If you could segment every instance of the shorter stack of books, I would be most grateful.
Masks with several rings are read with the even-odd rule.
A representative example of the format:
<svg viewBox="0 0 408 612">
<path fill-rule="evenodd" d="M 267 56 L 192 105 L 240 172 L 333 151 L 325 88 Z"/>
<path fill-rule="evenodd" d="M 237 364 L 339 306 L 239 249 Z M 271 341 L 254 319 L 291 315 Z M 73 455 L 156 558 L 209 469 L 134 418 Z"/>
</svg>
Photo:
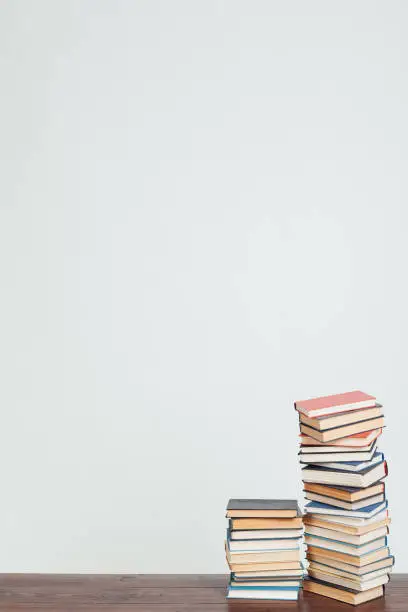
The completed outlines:
<svg viewBox="0 0 408 612">
<path fill-rule="evenodd" d="M 388 547 L 387 537 L 390 520 L 388 514 L 384 480 L 387 475 L 387 465 L 383 454 L 377 449 L 377 441 L 384 425 L 382 409 L 373 396 L 357 391 L 338 395 L 297 402 L 295 406 L 299 413 L 301 436 L 300 462 L 305 465 L 302 470 L 305 495 L 308 501 L 304 516 L 306 552 L 309 578 L 304 585 L 305 590 L 356 605 L 382 596 L 394 562 Z"/>
<path fill-rule="evenodd" d="M 297 600 L 304 572 L 301 560 L 302 517 L 296 500 L 231 499 L 228 504 L 226 515 L 229 520 L 229 526 L 227 530 L 226 555 L 231 574 L 227 598 L 232 599 L 277 600 Z"/>
</svg>

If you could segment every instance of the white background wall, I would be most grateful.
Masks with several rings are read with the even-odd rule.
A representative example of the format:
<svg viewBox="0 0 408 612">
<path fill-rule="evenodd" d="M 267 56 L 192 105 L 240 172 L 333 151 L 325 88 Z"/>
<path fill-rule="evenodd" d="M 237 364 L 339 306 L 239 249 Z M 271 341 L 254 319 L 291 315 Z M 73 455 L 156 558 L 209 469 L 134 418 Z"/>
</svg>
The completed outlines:
<svg viewBox="0 0 408 612">
<path fill-rule="evenodd" d="M 0 572 L 225 572 L 223 548 L 225 503 L 230 496 L 301 497 L 294 400 L 358 388 L 376 395 L 385 407 L 388 427 L 382 441 L 390 466 L 388 490 L 393 524 L 391 541 L 399 571 L 408 571 L 407 505 L 407 280 L 408 4 L 402 1 L 138 0 L 3 0 L 0 7 L 1 99 L 0 273 L 1 445 Z"/>
</svg>

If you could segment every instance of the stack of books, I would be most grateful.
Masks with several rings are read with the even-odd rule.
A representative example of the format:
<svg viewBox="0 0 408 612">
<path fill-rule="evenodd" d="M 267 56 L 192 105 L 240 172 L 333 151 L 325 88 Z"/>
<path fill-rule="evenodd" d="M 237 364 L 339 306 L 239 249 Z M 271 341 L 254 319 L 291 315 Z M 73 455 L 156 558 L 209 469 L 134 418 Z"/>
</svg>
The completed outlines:
<svg viewBox="0 0 408 612">
<path fill-rule="evenodd" d="M 303 567 L 301 563 L 302 517 L 296 500 L 231 499 L 228 504 L 226 514 L 230 524 L 227 529 L 226 556 L 231 573 L 227 599 L 282 600 L 296 600 L 302 583 Z"/>
<path fill-rule="evenodd" d="M 382 596 L 394 562 L 387 543 L 388 526 L 390 522 L 384 480 L 387 475 L 387 465 L 383 453 L 378 450 L 377 445 L 384 423 L 382 407 L 374 397 L 358 391 L 297 402 L 295 406 L 299 414 L 301 438 L 299 457 L 303 466 L 302 475 L 306 500 L 304 523 L 305 529 L 306 556 L 309 563 L 308 578 L 304 583 L 304 590 L 356 605 Z"/>
</svg>

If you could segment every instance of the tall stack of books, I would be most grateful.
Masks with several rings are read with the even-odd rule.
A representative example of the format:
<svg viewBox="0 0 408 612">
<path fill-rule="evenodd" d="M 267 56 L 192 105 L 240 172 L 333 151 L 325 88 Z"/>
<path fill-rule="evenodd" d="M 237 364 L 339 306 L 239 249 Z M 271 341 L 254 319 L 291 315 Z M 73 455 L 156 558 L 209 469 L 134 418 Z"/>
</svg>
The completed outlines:
<svg viewBox="0 0 408 612">
<path fill-rule="evenodd" d="M 296 500 L 231 499 L 228 504 L 226 513 L 229 523 L 227 530 L 226 555 L 231 574 L 227 598 L 232 599 L 277 600 L 297 600 L 304 572 L 301 560 L 302 517 Z"/>
<path fill-rule="evenodd" d="M 358 391 L 296 402 L 295 407 L 299 414 L 301 438 L 299 457 L 303 465 L 302 476 L 306 500 L 304 523 L 305 529 L 306 556 L 309 563 L 308 578 L 304 583 L 304 590 L 356 605 L 382 596 L 394 562 L 387 543 L 388 526 L 390 522 L 387 506 L 384 479 L 387 475 L 387 464 L 377 445 L 384 423 L 382 406 L 376 402 L 376 398 Z"/>
</svg>

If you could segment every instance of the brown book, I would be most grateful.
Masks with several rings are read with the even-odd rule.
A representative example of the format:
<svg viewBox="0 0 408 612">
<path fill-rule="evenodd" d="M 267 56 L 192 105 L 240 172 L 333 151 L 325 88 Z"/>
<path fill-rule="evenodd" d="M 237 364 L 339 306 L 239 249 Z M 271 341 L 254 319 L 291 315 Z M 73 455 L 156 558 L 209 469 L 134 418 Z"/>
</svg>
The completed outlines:
<svg viewBox="0 0 408 612">
<path fill-rule="evenodd" d="M 385 492 L 385 486 L 383 482 L 376 483 L 364 489 L 347 487 L 335 487 L 314 483 L 308 483 L 304 482 L 304 490 L 307 492 L 323 495 L 351 503 L 357 501 L 374 496 Z"/>
<path fill-rule="evenodd" d="M 296 518 L 232 518 L 231 523 L 232 529 L 237 530 L 266 529 L 298 529 L 302 527 L 302 517 Z"/>
<path fill-rule="evenodd" d="M 257 572 L 255 573 L 264 572 L 274 571 L 281 570 L 298 570 L 302 568 L 300 561 L 286 561 L 284 562 L 253 563 L 246 563 L 244 564 L 232 562 L 233 563 L 228 563 L 230 570 L 235 573 L 244 572 Z"/>
<path fill-rule="evenodd" d="M 297 569 L 286 569 L 288 568 L 263 571 L 240 571 L 234 572 L 235 580 L 256 579 L 277 579 L 285 577 L 286 578 L 292 579 L 302 578 L 304 574 L 304 570 L 299 562 Z"/>
<path fill-rule="evenodd" d="M 299 561 L 301 557 L 302 552 L 300 548 L 295 549 L 278 550 L 268 551 L 242 552 L 236 552 L 228 550 L 226 551 L 227 561 L 232 564 L 247 564 L 276 562 L 293 561 Z"/>
<path fill-rule="evenodd" d="M 314 493 L 310 492 L 306 492 L 305 496 L 308 500 L 326 504 L 338 508 L 351 511 L 358 510 L 367 506 L 377 504 L 385 500 L 384 494 L 380 494 L 361 500 L 353 502 L 348 502 L 327 496 Z"/>
<path fill-rule="evenodd" d="M 335 587 L 318 580 L 309 578 L 303 582 L 303 591 L 319 594 L 345 603 L 354 605 L 358 605 L 383 596 L 384 592 L 384 587 L 382 586 L 375 587 L 364 592 L 356 592 L 344 587 Z"/>
<path fill-rule="evenodd" d="M 376 418 L 358 422 L 353 424 L 329 429 L 325 431 L 321 431 L 301 423 L 300 428 L 301 433 L 323 443 L 342 438 L 348 437 L 354 434 L 370 431 L 384 427 L 384 418 L 383 416 Z"/>
<path fill-rule="evenodd" d="M 300 434 L 300 439 L 301 449 L 313 450 L 313 452 L 324 452 L 337 451 L 340 449 L 343 453 L 349 450 L 354 451 L 369 451 L 373 443 L 379 436 L 382 432 L 381 428 L 378 429 L 362 432 L 343 438 L 336 439 L 329 442 L 320 442 L 317 440 L 304 434 Z"/>
<path fill-rule="evenodd" d="M 348 425 L 382 416 L 382 405 L 376 405 L 375 407 L 349 412 L 341 413 L 334 416 L 329 416 L 317 418 L 312 418 L 305 416 L 307 415 L 299 414 L 300 422 L 313 428 L 319 431 L 324 431 L 336 427 Z"/>
<path fill-rule="evenodd" d="M 254 518 L 294 518 L 300 516 L 301 514 L 297 501 L 292 499 L 288 500 L 281 499 L 277 500 L 265 499 L 230 499 L 227 508 L 226 516 L 229 518 L 237 517 Z"/>
<path fill-rule="evenodd" d="M 315 515 L 306 515 L 304 518 L 304 525 L 308 527 L 308 525 L 327 529 L 331 529 L 338 532 L 353 535 L 363 535 L 370 532 L 387 526 L 391 523 L 391 519 L 387 518 L 367 525 L 348 525 L 319 518 Z"/>
<path fill-rule="evenodd" d="M 365 565 L 370 564 L 390 556 L 389 548 L 385 546 L 379 549 L 360 556 L 358 555 L 351 555 L 346 553 L 308 545 L 307 554 L 310 555 L 324 556 L 328 559 L 332 559 L 358 567 L 362 567 Z"/>
</svg>

